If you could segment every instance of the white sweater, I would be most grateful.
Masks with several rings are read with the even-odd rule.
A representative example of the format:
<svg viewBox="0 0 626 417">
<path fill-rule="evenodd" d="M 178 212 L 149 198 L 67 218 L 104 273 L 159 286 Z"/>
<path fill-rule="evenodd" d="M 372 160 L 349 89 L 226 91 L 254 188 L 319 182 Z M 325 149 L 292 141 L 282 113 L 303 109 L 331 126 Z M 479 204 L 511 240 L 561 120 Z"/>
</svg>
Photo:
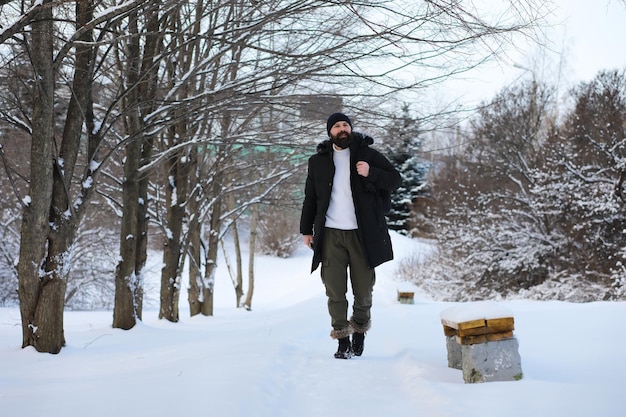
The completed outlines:
<svg viewBox="0 0 626 417">
<path fill-rule="evenodd" d="M 358 228 L 354 204 L 350 182 L 350 148 L 338 150 L 334 147 L 333 160 L 335 167 L 334 177 L 329 206 L 326 215 L 326 227 L 344 230 L 354 230 Z"/>
</svg>

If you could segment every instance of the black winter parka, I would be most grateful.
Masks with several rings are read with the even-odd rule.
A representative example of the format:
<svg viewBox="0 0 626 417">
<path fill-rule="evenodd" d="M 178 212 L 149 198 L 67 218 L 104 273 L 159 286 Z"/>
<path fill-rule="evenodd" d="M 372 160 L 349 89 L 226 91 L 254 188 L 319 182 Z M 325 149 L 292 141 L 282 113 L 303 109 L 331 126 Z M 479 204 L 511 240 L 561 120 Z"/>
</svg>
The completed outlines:
<svg viewBox="0 0 626 417">
<path fill-rule="evenodd" d="M 382 154 L 368 145 L 373 144 L 373 138 L 354 131 L 350 147 L 351 171 L 350 181 L 358 226 L 358 234 L 371 270 L 385 262 L 393 259 L 393 251 L 383 208 L 383 194 L 392 192 L 399 187 L 401 180 L 400 174 Z M 329 205 L 335 170 L 333 159 L 333 147 L 329 139 L 317 145 L 317 153 L 308 159 L 308 172 L 305 185 L 305 194 L 300 223 L 300 233 L 304 235 L 314 235 L 314 249 L 311 272 L 315 271 L 322 260 L 322 246 L 326 212 Z M 370 166 L 368 178 L 358 175 L 355 164 L 359 161 L 366 161 Z"/>
</svg>

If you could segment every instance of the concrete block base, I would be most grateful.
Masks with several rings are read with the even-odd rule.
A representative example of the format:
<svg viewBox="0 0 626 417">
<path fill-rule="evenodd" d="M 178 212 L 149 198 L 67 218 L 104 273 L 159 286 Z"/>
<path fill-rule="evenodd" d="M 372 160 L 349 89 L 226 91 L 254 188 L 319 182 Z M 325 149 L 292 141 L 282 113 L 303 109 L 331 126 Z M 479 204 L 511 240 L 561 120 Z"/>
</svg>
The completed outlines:
<svg viewBox="0 0 626 417">
<path fill-rule="evenodd" d="M 466 383 L 488 382 L 495 381 L 510 381 L 522 379 L 521 358 L 518 351 L 519 345 L 516 338 L 501 340 L 470 345 L 461 345 L 461 368 L 463 372 L 463 378 Z M 450 346 L 448 346 L 449 365 L 450 363 Z"/>
<path fill-rule="evenodd" d="M 461 345 L 457 341 L 456 336 L 447 336 L 446 339 L 447 354 L 448 362 L 448 367 L 461 370 L 462 368 L 462 352 Z"/>
</svg>

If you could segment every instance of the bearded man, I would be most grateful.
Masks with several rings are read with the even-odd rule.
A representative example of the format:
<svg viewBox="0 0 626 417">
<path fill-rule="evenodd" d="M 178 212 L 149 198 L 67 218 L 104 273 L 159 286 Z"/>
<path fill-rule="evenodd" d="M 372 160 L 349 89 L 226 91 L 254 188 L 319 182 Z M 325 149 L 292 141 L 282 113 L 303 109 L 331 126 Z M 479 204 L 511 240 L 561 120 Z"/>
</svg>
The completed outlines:
<svg viewBox="0 0 626 417">
<path fill-rule="evenodd" d="M 375 281 L 375 268 L 381 264 L 393 259 L 393 251 L 385 217 L 385 206 L 391 192 L 399 187 L 401 180 L 400 174 L 383 154 L 370 147 L 374 140 L 366 135 L 352 131 L 352 123 L 349 117 L 342 113 L 334 113 L 327 118 L 327 131 L 329 138 L 318 145 L 316 154 L 309 158 L 300 226 L 304 244 L 313 249 L 311 273 L 321 264 L 321 277 L 325 286 L 332 329 L 330 336 L 338 341 L 338 348 L 334 358 L 349 359 L 354 355 L 361 356 L 364 349 L 364 338 L 371 325 L 372 294 Z M 348 319 L 348 302 L 347 298 L 348 270 L 353 296 L 352 316 Z"/>
</svg>

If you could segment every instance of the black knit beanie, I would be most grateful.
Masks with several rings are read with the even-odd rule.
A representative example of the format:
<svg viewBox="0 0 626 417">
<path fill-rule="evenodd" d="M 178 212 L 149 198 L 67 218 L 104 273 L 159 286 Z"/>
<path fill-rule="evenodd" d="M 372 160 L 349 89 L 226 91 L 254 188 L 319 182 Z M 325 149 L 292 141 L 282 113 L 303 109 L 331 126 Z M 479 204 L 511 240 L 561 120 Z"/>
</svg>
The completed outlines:
<svg viewBox="0 0 626 417">
<path fill-rule="evenodd" d="M 352 129 L 352 124 L 350 119 L 349 118 L 349 117 L 342 113 L 337 112 L 330 115 L 327 120 L 327 132 L 330 137 L 330 131 L 333 125 L 338 122 L 341 121 L 346 121 L 351 127 Z"/>
</svg>

